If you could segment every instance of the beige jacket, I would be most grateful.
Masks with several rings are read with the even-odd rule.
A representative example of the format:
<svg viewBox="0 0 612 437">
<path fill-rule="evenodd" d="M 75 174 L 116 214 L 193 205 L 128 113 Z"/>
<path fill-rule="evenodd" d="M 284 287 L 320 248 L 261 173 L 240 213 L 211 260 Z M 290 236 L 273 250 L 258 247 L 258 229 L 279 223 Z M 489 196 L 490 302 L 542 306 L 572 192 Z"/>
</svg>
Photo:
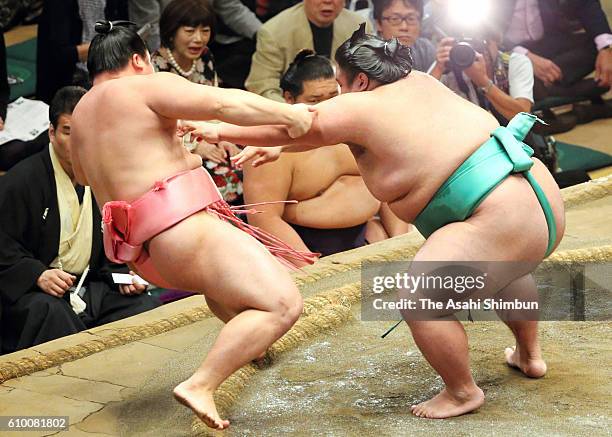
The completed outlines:
<svg viewBox="0 0 612 437">
<path fill-rule="evenodd" d="M 298 4 L 287 9 L 265 23 L 257 33 L 257 49 L 253 56 L 251 69 L 245 85 L 248 90 L 274 100 L 283 101 L 281 90 L 279 86 L 280 79 L 298 52 L 303 49 L 314 49 L 313 39 L 311 29 L 305 13 L 303 3 Z M 344 8 L 334 22 L 332 49 L 332 60 L 338 47 L 349 38 L 362 22 L 366 21 L 365 18 Z M 365 28 L 368 33 L 374 33 L 371 25 L 368 21 Z"/>
</svg>

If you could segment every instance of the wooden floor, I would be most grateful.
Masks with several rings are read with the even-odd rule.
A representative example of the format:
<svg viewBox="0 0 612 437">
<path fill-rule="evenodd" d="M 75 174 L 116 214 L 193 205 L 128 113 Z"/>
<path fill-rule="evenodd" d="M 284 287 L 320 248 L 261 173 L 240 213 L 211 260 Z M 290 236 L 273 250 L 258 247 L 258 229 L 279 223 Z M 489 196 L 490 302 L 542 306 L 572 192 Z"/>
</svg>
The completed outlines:
<svg viewBox="0 0 612 437">
<path fill-rule="evenodd" d="M 6 46 L 10 46 L 28 40 L 37 36 L 37 25 L 29 25 L 27 26 L 19 26 L 9 31 L 4 34 Z"/>
</svg>

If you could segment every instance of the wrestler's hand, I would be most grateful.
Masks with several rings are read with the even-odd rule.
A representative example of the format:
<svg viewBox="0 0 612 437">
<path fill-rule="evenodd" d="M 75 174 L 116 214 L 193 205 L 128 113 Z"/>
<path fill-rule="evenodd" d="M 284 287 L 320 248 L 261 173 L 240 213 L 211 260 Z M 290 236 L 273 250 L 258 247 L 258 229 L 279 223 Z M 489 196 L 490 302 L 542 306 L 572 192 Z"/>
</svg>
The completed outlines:
<svg viewBox="0 0 612 437">
<path fill-rule="evenodd" d="M 45 293 L 58 298 L 62 297 L 67 290 L 71 287 L 76 279 L 76 277 L 59 269 L 49 269 L 42 273 L 37 280 L 36 284 Z"/>
<path fill-rule="evenodd" d="M 192 131 L 196 129 L 195 123 L 190 121 L 184 120 L 178 120 L 177 123 L 177 128 L 176 132 L 177 136 L 181 138 Z"/>
<path fill-rule="evenodd" d="M 147 287 L 146 285 L 138 283 L 137 284 L 135 274 L 132 270 L 128 273 L 133 277 L 132 279 L 133 283 L 129 285 L 125 284 L 120 285 L 119 288 L 120 293 L 124 295 L 139 295 L 146 291 Z"/>
<path fill-rule="evenodd" d="M 181 138 L 188 133 L 191 133 L 192 140 L 199 141 L 203 140 L 215 144 L 219 142 L 219 124 L 215 123 L 197 122 L 182 120 L 177 125 L 177 135 Z"/>
<path fill-rule="evenodd" d="M 290 108 L 293 112 L 292 121 L 287 127 L 289 136 L 292 138 L 297 138 L 302 136 L 310 130 L 317 109 L 310 105 L 300 104 L 295 104 Z"/>
<path fill-rule="evenodd" d="M 241 169 L 244 163 L 252 159 L 254 159 L 251 166 L 257 167 L 266 163 L 272 162 L 277 160 L 282 152 L 284 146 L 270 147 L 258 147 L 248 146 L 236 155 L 230 158 L 236 168 Z"/>
</svg>

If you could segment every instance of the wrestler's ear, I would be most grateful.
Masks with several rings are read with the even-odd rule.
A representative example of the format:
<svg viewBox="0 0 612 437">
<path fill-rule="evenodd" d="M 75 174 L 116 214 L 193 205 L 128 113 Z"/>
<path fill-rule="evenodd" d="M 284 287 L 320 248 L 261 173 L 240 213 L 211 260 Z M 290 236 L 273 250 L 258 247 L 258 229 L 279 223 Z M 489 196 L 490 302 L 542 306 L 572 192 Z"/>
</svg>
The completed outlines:
<svg viewBox="0 0 612 437">
<path fill-rule="evenodd" d="M 359 72 L 356 76 L 353 82 L 353 90 L 359 92 L 368 90 L 368 89 L 370 82 L 368 77 L 365 73 L 361 72 Z"/>
<path fill-rule="evenodd" d="M 149 64 L 148 59 L 140 55 L 141 54 L 134 53 L 131 60 L 133 67 L 136 71 L 142 71 L 146 69 Z"/>
<path fill-rule="evenodd" d="M 284 91 L 283 94 L 283 96 L 286 102 L 290 104 L 295 104 L 296 102 L 296 101 L 293 95 L 288 91 Z"/>
</svg>

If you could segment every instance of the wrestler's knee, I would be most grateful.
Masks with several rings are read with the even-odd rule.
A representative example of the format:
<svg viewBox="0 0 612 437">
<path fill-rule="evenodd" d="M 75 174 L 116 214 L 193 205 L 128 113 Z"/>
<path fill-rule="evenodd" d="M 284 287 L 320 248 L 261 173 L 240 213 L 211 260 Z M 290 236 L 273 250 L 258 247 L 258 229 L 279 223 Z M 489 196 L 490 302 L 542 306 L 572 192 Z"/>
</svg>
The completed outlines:
<svg viewBox="0 0 612 437">
<path fill-rule="evenodd" d="M 285 290 L 283 294 L 278 295 L 274 303 L 272 312 L 276 317 L 276 321 L 279 329 L 284 332 L 291 328 L 299 318 L 302 312 L 303 306 L 303 300 L 299 292 L 295 286 L 290 290 Z"/>
</svg>

